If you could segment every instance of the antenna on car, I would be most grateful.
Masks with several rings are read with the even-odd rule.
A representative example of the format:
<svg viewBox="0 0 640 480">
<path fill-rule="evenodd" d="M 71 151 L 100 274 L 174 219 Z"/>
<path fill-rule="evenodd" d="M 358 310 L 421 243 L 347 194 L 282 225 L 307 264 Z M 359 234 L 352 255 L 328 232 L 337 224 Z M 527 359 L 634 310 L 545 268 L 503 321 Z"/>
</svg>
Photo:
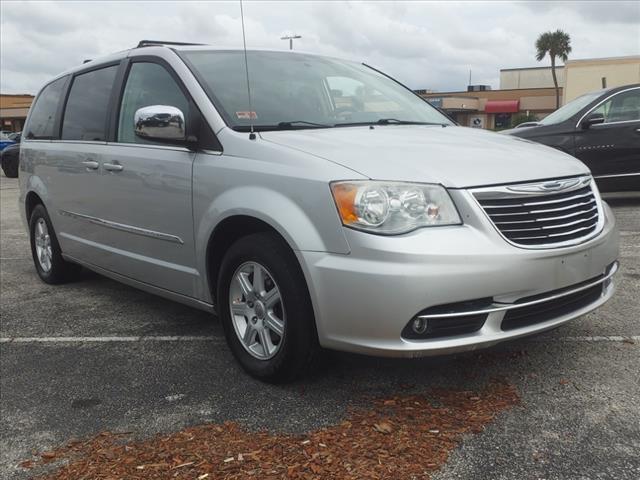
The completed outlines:
<svg viewBox="0 0 640 480">
<path fill-rule="evenodd" d="M 251 93 L 250 84 L 247 53 L 246 40 L 244 19 L 243 8 L 243 4 L 242 0 L 239 0 L 240 4 L 241 14 L 241 19 L 243 40 L 243 44 L 246 76 L 249 107 L 250 132 L 249 139 L 254 141 L 256 138 L 253 121 L 254 117 L 254 113 L 252 105 Z"/>
</svg>

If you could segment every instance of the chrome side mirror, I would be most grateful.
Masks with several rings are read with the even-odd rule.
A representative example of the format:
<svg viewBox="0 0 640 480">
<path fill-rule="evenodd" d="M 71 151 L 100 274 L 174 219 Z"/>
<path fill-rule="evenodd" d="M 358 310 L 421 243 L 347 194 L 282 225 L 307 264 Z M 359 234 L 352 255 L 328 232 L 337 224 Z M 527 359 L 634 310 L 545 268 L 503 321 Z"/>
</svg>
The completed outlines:
<svg viewBox="0 0 640 480">
<path fill-rule="evenodd" d="M 136 111 L 134 115 L 134 131 L 137 136 L 145 139 L 161 141 L 174 142 L 186 141 L 186 132 L 184 115 L 182 111 L 176 107 L 163 105 L 154 105 L 141 108 Z"/>
<path fill-rule="evenodd" d="M 592 125 L 601 124 L 605 122 L 605 118 L 603 114 L 599 113 L 593 113 L 589 115 L 582 121 L 581 125 L 582 129 L 587 129 L 591 127 Z"/>
</svg>

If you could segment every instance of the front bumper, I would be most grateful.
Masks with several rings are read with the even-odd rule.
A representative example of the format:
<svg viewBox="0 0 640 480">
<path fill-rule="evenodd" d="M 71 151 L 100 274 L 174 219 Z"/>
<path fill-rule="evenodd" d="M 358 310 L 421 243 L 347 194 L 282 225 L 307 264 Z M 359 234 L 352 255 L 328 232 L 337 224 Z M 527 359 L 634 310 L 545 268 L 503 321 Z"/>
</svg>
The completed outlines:
<svg viewBox="0 0 640 480">
<path fill-rule="evenodd" d="M 502 239 L 485 217 L 471 208 L 460 209 L 465 222 L 463 226 L 427 228 L 396 237 L 383 237 L 345 229 L 345 234 L 351 248 L 349 256 L 320 252 L 298 252 L 313 302 L 320 345 L 327 348 L 383 356 L 412 357 L 450 353 L 491 346 L 497 343 L 550 329 L 583 315 L 605 303 L 614 293 L 613 275 L 617 267 L 618 239 L 614 216 L 608 206 L 603 203 L 604 227 L 597 236 L 582 244 L 556 249 L 532 250 L 515 247 Z M 432 307 L 488 298 L 492 301 L 481 329 L 468 333 L 429 339 L 408 339 L 401 334 L 412 319 Z M 502 323 L 505 315 L 515 303 L 531 297 L 544 299 L 568 291 L 568 287 L 585 285 L 589 281 L 601 281 L 602 290 L 600 295 L 570 311 L 561 310 L 553 318 L 516 328 L 504 329 Z M 457 205 L 471 205 L 465 191 L 456 191 Z"/>
</svg>

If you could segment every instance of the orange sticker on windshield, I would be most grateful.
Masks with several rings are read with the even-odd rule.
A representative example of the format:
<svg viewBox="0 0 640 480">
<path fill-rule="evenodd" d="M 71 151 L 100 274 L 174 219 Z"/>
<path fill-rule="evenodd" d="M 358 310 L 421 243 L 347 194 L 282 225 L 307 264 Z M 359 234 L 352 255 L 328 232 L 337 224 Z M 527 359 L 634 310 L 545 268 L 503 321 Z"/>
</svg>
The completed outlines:
<svg viewBox="0 0 640 480">
<path fill-rule="evenodd" d="M 257 119 L 257 115 L 255 111 L 238 111 L 240 112 L 236 112 L 236 116 L 238 119 L 245 120 L 250 120 Z"/>
</svg>

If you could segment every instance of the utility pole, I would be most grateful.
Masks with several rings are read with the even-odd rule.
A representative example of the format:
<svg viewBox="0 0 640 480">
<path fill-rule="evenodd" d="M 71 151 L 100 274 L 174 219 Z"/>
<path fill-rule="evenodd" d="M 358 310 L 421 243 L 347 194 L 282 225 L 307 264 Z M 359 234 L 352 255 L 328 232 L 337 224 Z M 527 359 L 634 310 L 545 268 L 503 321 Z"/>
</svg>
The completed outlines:
<svg viewBox="0 0 640 480">
<path fill-rule="evenodd" d="M 293 40 L 302 38 L 301 35 L 298 35 L 295 34 L 291 35 L 287 35 L 280 38 L 283 40 L 289 40 L 289 49 L 292 50 L 293 50 Z"/>
</svg>

